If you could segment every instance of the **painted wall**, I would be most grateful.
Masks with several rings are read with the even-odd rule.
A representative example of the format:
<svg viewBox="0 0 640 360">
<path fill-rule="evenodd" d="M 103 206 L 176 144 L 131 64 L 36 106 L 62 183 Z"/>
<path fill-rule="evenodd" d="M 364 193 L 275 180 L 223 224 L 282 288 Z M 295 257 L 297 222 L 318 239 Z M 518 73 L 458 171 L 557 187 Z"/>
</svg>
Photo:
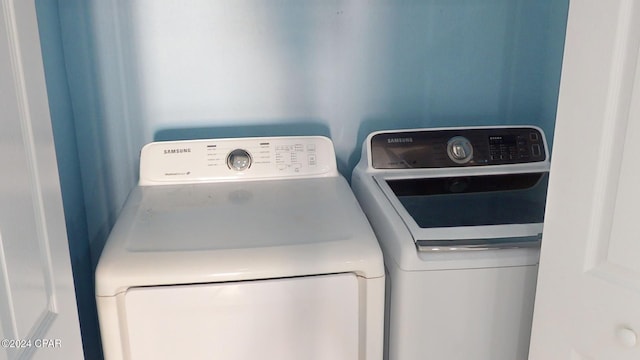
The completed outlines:
<svg viewBox="0 0 640 360">
<path fill-rule="evenodd" d="M 53 120 L 59 125 L 55 135 L 61 157 L 63 186 L 68 219 L 86 219 L 72 248 L 74 260 L 95 267 L 99 254 L 121 207 L 137 178 L 138 152 L 142 145 L 153 140 L 258 135 L 319 134 L 330 136 L 335 143 L 340 170 L 347 178 L 360 155 L 360 145 L 369 132 L 382 129 L 462 125 L 535 124 L 542 127 L 552 139 L 568 1 L 546 0 L 272 0 L 197 0 L 183 1 L 161 0 L 37 0 Z M 76 280 L 91 288 L 85 273 Z M 88 319 L 82 329 L 97 325 Z M 92 306 L 87 299 L 81 313 Z"/>
<path fill-rule="evenodd" d="M 92 261 L 87 223 L 87 214 L 81 172 L 78 144 L 76 140 L 76 125 L 67 78 L 67 74 L 61 38 L 61 29 L 57 0 L 36 0 L 36 6 L 44 65 L 46 74 L 46 81 L 60 180 L 72 268 L 84 351 L 86 359 L 102 359 L 100 335 L 97 325 L 97 314 L 94 293 L 94 266 Z"/>
</svg>

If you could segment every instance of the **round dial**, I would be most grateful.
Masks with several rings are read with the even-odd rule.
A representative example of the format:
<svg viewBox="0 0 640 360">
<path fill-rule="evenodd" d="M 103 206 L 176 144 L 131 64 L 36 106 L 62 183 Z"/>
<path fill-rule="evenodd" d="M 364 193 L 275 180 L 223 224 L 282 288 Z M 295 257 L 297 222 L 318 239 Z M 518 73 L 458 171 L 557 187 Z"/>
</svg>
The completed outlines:
<svg viewBox="0 0 640 360">
<path fill-rule="evenodd" d="M 466 138 L 462 136 L 455 136 L 448 141 L 447 146 L 447 152 L 450 159 L 455 162 L 459 164 L 464 164 L 468 162 L 472 159 L 473 155 L 473 147 L 470 141 Z"/>
<path fill-rule="evenodd" d="M 251 165 L 252 160 L 250 154 L 246 150 L 242 149 L 234 149 L 227 157 L 227 164 L 230 169 L 238 171 L 242 171 L 248 169 Z"/>
</svg>

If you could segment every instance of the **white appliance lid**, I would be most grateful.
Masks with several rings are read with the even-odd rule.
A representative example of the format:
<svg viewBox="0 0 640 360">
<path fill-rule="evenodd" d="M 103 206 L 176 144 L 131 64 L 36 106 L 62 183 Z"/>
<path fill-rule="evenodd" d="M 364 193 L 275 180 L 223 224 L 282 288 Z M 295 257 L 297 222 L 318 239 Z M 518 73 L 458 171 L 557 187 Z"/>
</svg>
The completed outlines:
<svg viewBox="0 0 640 360">
<path fill-rule="evenodd" d="M 341 176 L 263 181 L 243 181 L 155 186 L 138 186 L 133 190 L 103 251 L 96 273 L 96 292 L 98 296 L 112 296 L 133 286 L 230 281 L 344 272 L 353 272 L 368 279 L 384 276 L 381 252 L 374 235 L 347 183 Z"/>
</svg>

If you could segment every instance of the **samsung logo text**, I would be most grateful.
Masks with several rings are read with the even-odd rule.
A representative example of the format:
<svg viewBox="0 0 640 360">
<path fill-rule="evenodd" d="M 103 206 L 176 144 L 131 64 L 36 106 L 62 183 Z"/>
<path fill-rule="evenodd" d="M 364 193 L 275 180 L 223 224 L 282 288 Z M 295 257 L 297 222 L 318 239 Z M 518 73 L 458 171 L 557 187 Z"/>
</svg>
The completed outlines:
<svg viewBox="0 0 640 360">
<path fill-rule="evenodd" d="M 387 139 L 387 143 L 391 144 L 392 143 L 411 143 L 413 142 L 413 138 L 408 137 L 406 138 L 391 138 Z"/>
<path fill-rule="evenodd" d="M 189 153 L 191 152 L 191 148 L 175 148 L 173 149 L 165 149 L 164 152 L 165 155 L 170 154 L 174 154 Z"/>
</svg>

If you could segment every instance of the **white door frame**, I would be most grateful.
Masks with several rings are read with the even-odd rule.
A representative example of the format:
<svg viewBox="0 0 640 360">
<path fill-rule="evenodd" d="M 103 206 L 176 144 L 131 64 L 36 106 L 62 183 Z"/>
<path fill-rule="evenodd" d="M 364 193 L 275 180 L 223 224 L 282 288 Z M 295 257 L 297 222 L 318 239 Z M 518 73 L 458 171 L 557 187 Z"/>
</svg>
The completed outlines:
<svg viewBox="0 0 640 360">
<path fill-rule="evenodd" d="M 82 359 L 82 347 L 58 173 L 47 97 L 35 6 L 34 1 L 0 0 L 0 88 L 2 111 L 2 130 L 5 134 L 0 134 L 0 166 L 2 173 L 0 180 L 0 194 L 3 202 L 0 206 L 0 359 Z"/>
</svg>

